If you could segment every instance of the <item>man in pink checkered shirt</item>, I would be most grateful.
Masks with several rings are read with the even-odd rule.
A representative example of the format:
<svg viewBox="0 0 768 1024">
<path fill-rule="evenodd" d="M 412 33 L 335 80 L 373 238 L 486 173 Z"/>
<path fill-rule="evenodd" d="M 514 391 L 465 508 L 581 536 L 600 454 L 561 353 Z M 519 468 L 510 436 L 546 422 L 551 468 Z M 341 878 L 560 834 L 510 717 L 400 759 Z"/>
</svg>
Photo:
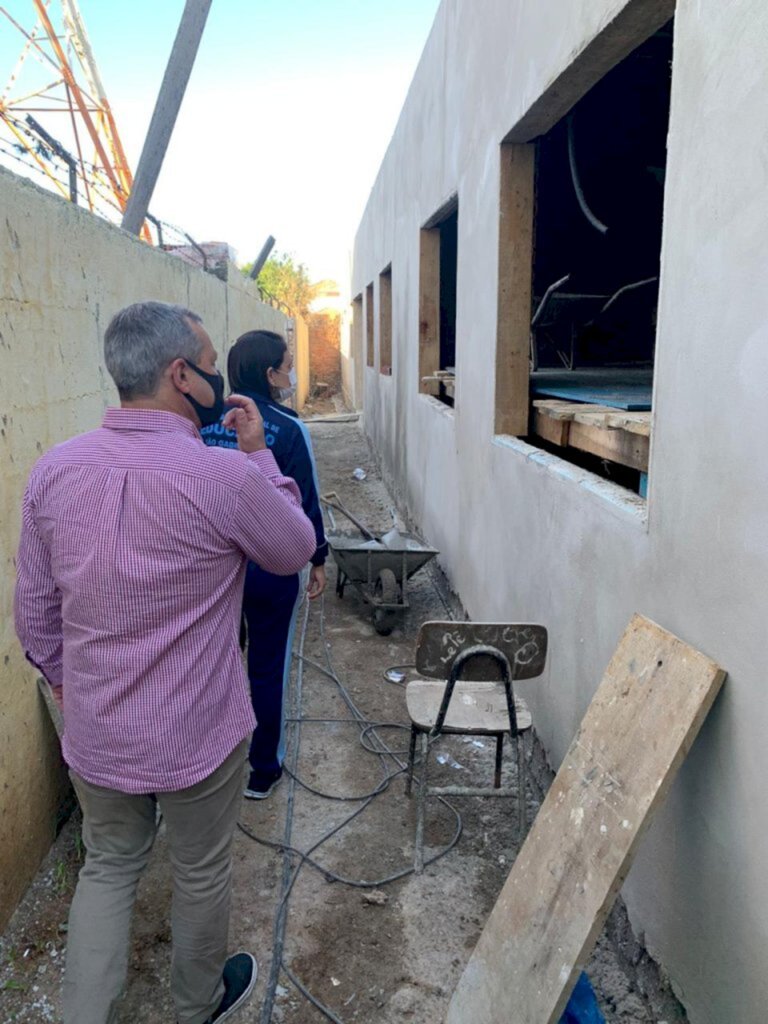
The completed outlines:
<svg viewBox="0 0 768 1024">
<path fill-rule="evenodd" d="M 223 409 L 223 380 L 215 368 L 216 352 L 197 315 L 180 307 L 149 301 L 128 307 L 115 315 L 105 334 L 105 361 L 121 398 L 121 408 L 109 408 L 100 428 L 53 448 L 33 468 L 24 498 L 22 532 L 17 561 L 16 628 L 29 660 L 43 673 L 64 709 L 63 750 L 82 809 L 86 858 L 71 907 L 64 992 L 64 1024 L 110 1024 L 126 978 L 132 903 L 155 836 L 155 798 L 164 816 L 173 875 L 171 988 L 179 1024 L 211 1024 L 225 1020 L 241 1006 L 256 982 L 256 962 L 249 953 L 227 957 L 232 839 L 239 809 L 246 749 L 255 724 L 238 642 L 241 593 L 247 560 L 285 576 L 300 571 L 315 551 L 315 536 L 294 481 L 282 476 L 265 442 L 262 419 L 250 398 L 231 396 L 227 424 L 237 431 L 239 450 L 206 447 L 199 435 L 200 426 L 217 421 Z"/>
</svg>

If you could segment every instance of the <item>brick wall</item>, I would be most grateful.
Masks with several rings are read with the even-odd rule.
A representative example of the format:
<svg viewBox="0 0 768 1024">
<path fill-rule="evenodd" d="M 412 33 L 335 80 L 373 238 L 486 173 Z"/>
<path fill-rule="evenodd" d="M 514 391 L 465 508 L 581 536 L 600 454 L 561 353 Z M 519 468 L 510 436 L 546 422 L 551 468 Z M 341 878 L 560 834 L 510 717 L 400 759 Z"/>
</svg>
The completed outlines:
<svg viewBox="0 0 768 1024">
<path fill-rule="evenodd" d="M 341 391 L 340 321 L 338 313 L 312 313 L 308 318 L 309 336 L 310 386 L 313 390 L 319 382 L 327 384 L 328 388 L 323 391 L 326 395 Z"/>
</svg>

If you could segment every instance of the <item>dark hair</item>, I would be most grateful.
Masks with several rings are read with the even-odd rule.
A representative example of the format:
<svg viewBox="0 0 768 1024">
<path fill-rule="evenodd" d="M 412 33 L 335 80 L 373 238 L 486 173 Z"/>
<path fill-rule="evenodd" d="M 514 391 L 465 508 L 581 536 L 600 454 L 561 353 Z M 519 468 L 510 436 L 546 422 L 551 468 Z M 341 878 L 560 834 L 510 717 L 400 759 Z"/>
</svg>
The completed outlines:
<svg viewBox="0 0 768 1024">
<path fill-rule="evenodd" d="M 283 361 L 287 347 L 285 339 L 275 332 L 264 330 L 253 330 L 245 333 L 238 338 L 228 354 L 227 369 L 230 389 L 234 392 L 244 389 L 267 397 L 271 396 L 272 387 L 267 379 L 267 372 L 270 368 L 277 370 Z"/>
</svg>

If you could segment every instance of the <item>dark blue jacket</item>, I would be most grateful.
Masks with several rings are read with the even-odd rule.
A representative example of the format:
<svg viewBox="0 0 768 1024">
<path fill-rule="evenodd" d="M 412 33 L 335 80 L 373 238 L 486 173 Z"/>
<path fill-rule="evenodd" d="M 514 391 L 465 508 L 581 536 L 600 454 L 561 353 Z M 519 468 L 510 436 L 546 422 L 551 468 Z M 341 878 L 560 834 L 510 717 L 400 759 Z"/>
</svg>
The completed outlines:
<svg viewBox="0 0 768 1024">
<path fill-rule="evenodd" d="M 309 432 L 304 424 L 294 411 L 263 396 L 241 388 L 238 392 L 254 400 L 263 418 L 266 442 L 283 474 L 294 479 L 300 490 L 303 510 L 314 526 L 317 545 L 316 551 L 311 560 L 313 565 L 324 565 L 328 552 L 328 546 L 325 538 L 322 514 L 319 502 L 319 488 Z M 207 445 L 233 448 L 237 448 L 237 437 L 235 431 L 226 430 L 220 422 L 201 431 L 203 439 Z"/>
</svg>

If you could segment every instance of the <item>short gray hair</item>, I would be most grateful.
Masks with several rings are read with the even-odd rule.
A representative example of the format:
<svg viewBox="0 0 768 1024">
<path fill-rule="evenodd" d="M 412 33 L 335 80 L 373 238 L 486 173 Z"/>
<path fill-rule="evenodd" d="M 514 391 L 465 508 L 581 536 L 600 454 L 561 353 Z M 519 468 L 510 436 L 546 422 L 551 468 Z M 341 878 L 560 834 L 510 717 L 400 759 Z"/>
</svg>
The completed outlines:
<svg viewBox="0 0 768 1024">
<path fill-rule="evenodd" d="M 146 301 L 127 306 L 113 317 L 106 330 L 104 340 L 105 364 L 117 387 L 120 397 L 127 400 L 154 395 L 163 372 L 174 359 L 183 358 L 193 363 L 197 362 L 202 352 L 202 344 L 190 327 L 190 322 L 201 323 L 201 316 L 181 306 L 155 301 Z"/>
</svg>

